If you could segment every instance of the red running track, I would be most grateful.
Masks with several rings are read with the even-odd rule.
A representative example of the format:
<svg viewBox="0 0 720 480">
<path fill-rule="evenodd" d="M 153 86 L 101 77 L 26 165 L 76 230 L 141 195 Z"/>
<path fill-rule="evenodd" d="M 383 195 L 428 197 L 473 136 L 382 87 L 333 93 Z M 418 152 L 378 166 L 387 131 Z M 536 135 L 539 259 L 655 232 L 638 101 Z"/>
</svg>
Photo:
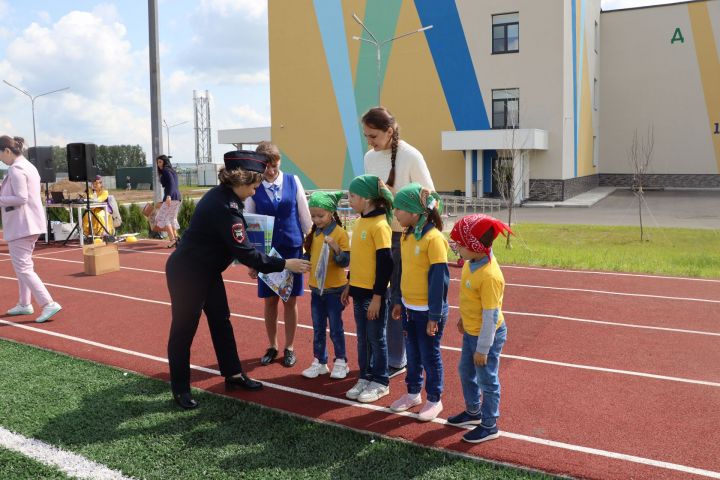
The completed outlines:
<svg viewBox="0 0 720 480">
<path fill-rule="evenodd" d="M 312 334 L 308 294 L 299 300 L 300 321 L 295 348 L 300 361 L 292 370 L 275 363 L 263 368 L 258 361 L 266 347 L 261 303 L 255 296 L 256 288 L 243 267 L 230 268 L 225 275 L 237 342 L 246 370 L 270 387 L 259 393 L 231 393 L 236 398 L 355 428 L 472 455 L 479 458 L 525 466 L 559 474 L 591 478 L 720 478 L 720 447 L 717 427 L 720 423 L 720 347 L 720 280 L 712 281 L 512 267 L 503 268 L 508 284 L 505 307 L 509 333 L 501 369 L 502 391 L 501 439 L 476 446 L 459 441 L 464 430 L 444 425 L 441 419 L 426 425 L 410 415 L 397 415 L 386 409 L 392 401 L 406 391 L 401 377 L 391 381 L 391 394 L 371 407 L 346 400 L 343 393 L 355 382 L 356 369 L 346 380 L 304 379 L 299 374 L 312 360 Z M 91 278 L 82 274 L 82 256 L 79 248 L 39 246 L 36 252 L 36 270 L 64 309 L 54 321 L 38 326 L 28 317 L 4 317 L 0 322 L 0 337 L 48 348 L 167 380 L 166 345 L 169 326 L 169 300 L 163 270 L 169 251 L 157 243 L 147 241 L 121 246 L 121 272 Z M 445 368 L 444 418 L 463 409 L 462 395 L 456 372 L 462 338 L 454 328 L 458 310 L 453 309 L 442 343 Z M 202 321 L 192 351 L 194 386 L 225 394 L 206 326 Z M 5 285 L 0 298 L 8 308 L 16 302 L 15 279 L 5 245 L 0 247 L 0 279 Z M 350 308 L 344 315 L 350 364 L 357 365 L 353 322 Z M 451 282 L 450 303 L 456 307 L 458 282 Z M 456 281 L 460 270 L 450 270 Z"/>
</svg>

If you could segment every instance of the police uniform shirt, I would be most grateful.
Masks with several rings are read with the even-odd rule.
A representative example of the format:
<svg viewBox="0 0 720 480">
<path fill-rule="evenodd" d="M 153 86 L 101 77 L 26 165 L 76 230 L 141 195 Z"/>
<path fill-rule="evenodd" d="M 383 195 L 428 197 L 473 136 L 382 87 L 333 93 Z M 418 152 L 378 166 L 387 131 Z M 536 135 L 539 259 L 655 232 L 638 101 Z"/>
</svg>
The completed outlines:
<svg viewBox="0 0 720 480">
<path fill-rule="evenodd" d="M 479 336 L 483 320 L 483 310 L 498 310 L 497 329 L 503 324 L 504 320 L 502 309 L 505 281 L 497 261 L 494 257 L 486 257 L 477 261 L 465 262 L 461 276 L 459 307 L 464 330 L 470 335 Z"/>
<path fill-rule="evenodd" d="M 247 266 L 264 273 L 282 271 L 285 266 L 285 260 L 268 256 L 254 248 L 248 238 L 246 230 L 247 226 L 242 213 L 242 202 L 228 186 L 220 185 L 208 191 L 197 204 L 189 226 L 182 239 L 176 252 L 196 264 L 200 271 L 215 272 L 223 272 L 234 259 Z"/>
<path fill-rule="evenodd" d="M 413 233 L 405 234 L 401 242 L 401 254 L 402 268 L 401 287 L 402 299 L 407 308 L 420 307 L 414 309 L 427 310 L 429 302 L 428 296 L 429 274 L 432 265 L 437 264 L 447 265 L 448 242 L 437 228 L 432 227 L 417 241 Z"/>
</svg>

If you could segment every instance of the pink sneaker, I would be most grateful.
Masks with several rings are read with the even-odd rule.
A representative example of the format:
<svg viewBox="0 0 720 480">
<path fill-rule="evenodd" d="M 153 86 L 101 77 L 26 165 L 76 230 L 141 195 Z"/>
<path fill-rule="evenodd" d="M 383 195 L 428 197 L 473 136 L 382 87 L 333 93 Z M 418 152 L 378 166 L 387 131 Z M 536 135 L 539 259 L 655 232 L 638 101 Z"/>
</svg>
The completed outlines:
<svg viewBox="0 0 720 480">
<path fill-rule="evenodd" d="M 441 401 L 435 402 L 427 401 L 420 411 L 418 415 L 419 420 L 426 422 L 434 420 L 443 410 L 443 406 Z"/>
<path fill-rule="evenodd" d="M 405 394 L 397 400 L 391 404 L 390 409 L 395 412 L 402 412 L 420 404 L 422 401 L 420 394 Z"/>
</svg>

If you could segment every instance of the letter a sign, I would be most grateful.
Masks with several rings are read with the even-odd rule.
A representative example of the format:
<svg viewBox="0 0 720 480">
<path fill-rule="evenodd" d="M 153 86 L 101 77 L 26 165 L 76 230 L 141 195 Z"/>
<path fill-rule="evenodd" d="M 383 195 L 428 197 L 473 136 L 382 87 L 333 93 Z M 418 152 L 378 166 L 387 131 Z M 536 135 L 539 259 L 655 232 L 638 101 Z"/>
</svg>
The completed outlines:
<svg viewBox="0 0 720 480">
<path fill-rule="evenodd" d="M 684 43 L 684 38 L 682 33 L 679 27 L 678 26 L 675 30 L 671 40 L 671 44 L 673 44 L 677 42 Z"/>
</svg>

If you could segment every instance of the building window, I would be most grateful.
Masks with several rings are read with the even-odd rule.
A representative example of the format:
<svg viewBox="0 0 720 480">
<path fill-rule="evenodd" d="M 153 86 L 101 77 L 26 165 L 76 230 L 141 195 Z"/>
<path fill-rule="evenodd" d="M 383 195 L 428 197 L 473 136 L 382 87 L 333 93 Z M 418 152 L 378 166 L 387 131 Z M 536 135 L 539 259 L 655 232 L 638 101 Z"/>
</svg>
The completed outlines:
<svg viewBox="0 0 720 480">
<path fill-rule="evenodd" d="M 600 42 L 599 35 L 599 26 L 598 21 L 594 21 L 594 49 L 595 53 L 597 53 L 599 49 L 599 40 Z"/>
<path fill-rule="evenodd" d="M 517 12 L 508 14 L 492 15 L 493 28 L 492 26 L 492 54 L 512 53 L 519 52 L 519 15 Z"/>
<path fill-rule="evenodd" d="M 519 89 L 501 89 L 492 91 L 492 109 L 493 129 L 519 128 Z"/>
<path fill-rule="evenodd" d="M 594 79 L 593 88 L 593 106 L 594 110 L 598 110 L 598 101 L 599 97 L 598 93 L 598 82 L 597 78 Z"/>
</svg>

